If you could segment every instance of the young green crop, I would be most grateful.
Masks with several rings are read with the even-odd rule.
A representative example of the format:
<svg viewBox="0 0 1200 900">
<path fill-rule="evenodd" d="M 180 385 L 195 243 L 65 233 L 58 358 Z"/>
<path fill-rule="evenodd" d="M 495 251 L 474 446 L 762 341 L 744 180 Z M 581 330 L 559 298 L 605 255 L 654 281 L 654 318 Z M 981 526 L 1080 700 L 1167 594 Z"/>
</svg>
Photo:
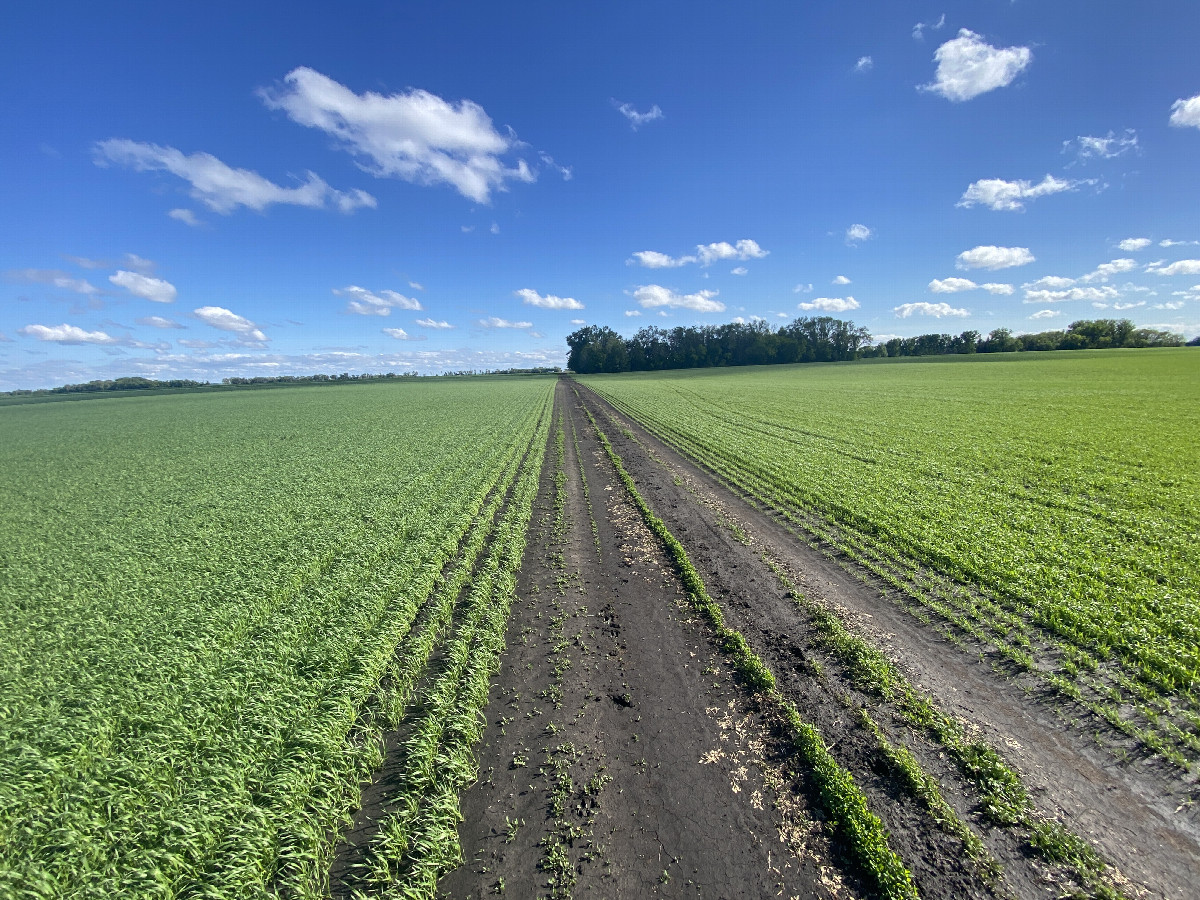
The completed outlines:
<svg viewBox="0 0 1200 900">
<path fill-rule="evenodd" d="M 864 364 L 671 373 L 583 379 L 616 406 L 750 496 L 778 511 L 794 529 L 853 558 L 923 608 L 1003 654 L 1185 768 L 1200 756 L 1200 617 L 1193 600 L 1200 595 L 1200 418 L 1200 352 L 1183 349 L 1147 352 L 1113 351 L 886 361 Z"/>
<path fill-rule="evenodd" d="M 445 583 L 469 575 L 501 500 L 510 504 L 520 465 L 545 435 L 553 383 L 551 379 L 473 379 L 234 393 L 114 398 L 0 408 L 0 660 L 0 893 L 34 896 L 252 896 L 287 887 L 289 894 L 318 894 L 339 822 L 357 805 L 360 783 L 379 762 L 378 729 L 394 720 L 405 700 L 380 691 L 381 681 L 395 685 L 408 656 L 396 657 L 412 624 Z"/>
</svg>

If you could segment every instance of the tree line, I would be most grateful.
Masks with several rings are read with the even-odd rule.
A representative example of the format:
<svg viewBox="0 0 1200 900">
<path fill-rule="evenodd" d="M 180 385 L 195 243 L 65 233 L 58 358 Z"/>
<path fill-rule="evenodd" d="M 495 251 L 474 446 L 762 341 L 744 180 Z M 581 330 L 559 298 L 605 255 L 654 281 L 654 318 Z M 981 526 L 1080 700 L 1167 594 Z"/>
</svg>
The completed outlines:
<svg viewBox="0 0 1200 900">
<path fill-rule="evenodd" d="M 647 326 L 626 339 L 608 326 L 587 326 L 567 335 L 569 370 L 583 374 L 593 373 L 812 362 L 832 362 L 864 358 L 1058 350 L 1182 346 L 1183 337 L 1168 331 L 1136 327 L 1129 319 L 1077 320 L 1064 330 L 1014 336 L 1010 329 L 997 328 L 985 337 L 975 330 L 956 334 L 927 334 L 909 338 L 895 338 L 874 345 L 870 332 L 850 321 L 823 316 L 801 317 L 776 329 L 762 320 L 715 325 L 680 326 L 670 329 Z"/>
</svg>

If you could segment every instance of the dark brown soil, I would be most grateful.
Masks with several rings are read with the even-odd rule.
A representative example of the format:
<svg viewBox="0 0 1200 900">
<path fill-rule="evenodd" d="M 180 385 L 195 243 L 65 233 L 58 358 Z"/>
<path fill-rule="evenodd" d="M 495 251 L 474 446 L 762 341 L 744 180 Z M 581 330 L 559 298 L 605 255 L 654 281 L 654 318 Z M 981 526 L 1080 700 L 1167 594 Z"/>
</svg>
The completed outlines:
<svg viewBox="0 0 1200 900">
<path fill-rule="evenodd" d="M 582 386 L 579 391 L 602 424 L 646 500 L 683 544 L 733 627 L 738 628 L 779 677 L 781 688 L 836 747 L 835 756 L 856 776 L 891 832 L 891 843 L 915 874 L 922 896 L 966 896 L 976 890 L 953 847 L 937 840 L 881 772 L 865 737 L 835 700 L 840 695 L 868 707 L 871 701 L 834 677 L 811 678 L 805 660 L 824 659 L 827 677 L 837 666 L 815 649 L 811 625 L 761 561 L 764 550 L 785 567 L 806 595 L 835 611 L 900 665 L 910 681 L 950 714 L 977 729 L 1021 775 L 1040 811 L 1090 841 L 1119 872 L 1118 883 L 1126 893 L 1177 898 L 1200 896 L 1200 811 L 1194 806 L 1195 780 L 1152 759 L 1118 761 L 1096 723 L 1005 673 L 988 654 L 949 641 L 919 621 L 865 573 L 808 545 L 769 514 L 737 497 L 717 479 L 624 418 Z M 1019 834 L 991 826 L 979 815 L 974 794 L 934 744 L 917 739 L 894 722 L 885 724 L 877 708 L 873 714 L 890 737 L 900 738 L 939 781 L 947 799 L 980 834 L 1004 872 L 996 892 L 1021 896 L 1055 896 L 1073 888 L 1065 873 L 1038 861 Z M 749 538 L 749 546 L 741 541 L 731 525 Z"/>
</svg>

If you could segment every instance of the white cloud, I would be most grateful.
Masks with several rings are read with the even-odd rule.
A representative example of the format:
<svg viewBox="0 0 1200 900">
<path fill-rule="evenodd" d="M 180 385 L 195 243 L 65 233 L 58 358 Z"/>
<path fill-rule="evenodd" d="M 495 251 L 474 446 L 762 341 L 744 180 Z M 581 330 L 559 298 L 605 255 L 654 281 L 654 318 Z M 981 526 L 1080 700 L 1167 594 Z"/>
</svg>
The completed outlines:
<svg viewBox="0 0 1200 900">
<path fill-rule="evenodd" d="M 733 244 L 724 241 L 701 245 L 697 245 L 695 254 L 676 257 L 657 251 L 647 250 L 634 252 L 626 265 L 638 264 L 646 268 L 674 268 L 698 262 L 706 267 L 717 261 L 724 260 L 745 260 L 765 258 L 770 252 L 761 248 L 756 241 L 749 239 L 742 239 Z"/>
<path fill-rule="evenodd" d="M 983 41 L 980 36 L 964 28 L 959 31 L 957 37 L 941 45 L 933 55 L 937 65 L 934 82 L 919 86 L 919 90 L 936 93 L 952 101 L 964 101 L 995 89 L 1009 85 L 1032 61 L 1032 53 L 1028 47 L 996 48 Z"/>
<path fill-rule="evenodd" d="M 996 270 L 1024 265 L 1034 262 L 1035 258 L 1028 248 L 1018 247 L 1002 247 L 990 245 L 981 245 L 959 254 L 955 266 L 961 270 L 976 269 Z"/>
<path fill-rule="evenodd" d="M 472 233 L 475 229 L 475 225 L 465 225 L 460 226 L 462 233 Z"/>
<path fill-rule="evenodd" d="M 18 333 L 43 341 L 72 345 L 85 344 L 117 344 L 117 339 L 102 331 L 87 331 L 77 326 L 65 324 L 55 326 L 47 326 L 39 324 L 32 324 L 18 329 Z"/>
<path fill-rule="evenodd" d="M 1126 129 L 1122 136 L 1117 136 L 1110 130 L 1105 137 L 1079 136 L 1073 140 L 1063 141 L 1063 153 L 1074 152 L 1078 159 L 1084 161 L 1095 158 L 1100 159 L 1109 159 L 1140 150 L 1138 139 L 1135 129 Z"/>
<path fill-rule="evenodd" d="M 1143 249 L 1152 243 L 1151 239 L 1147 238 L 1127 238 L 1118 244 L 1119 249 L 1128 252 L 1135 252 Z"/>
<path fill-rule="evenodd" d="M 1178 127 L 1195 127 L 1200 128 L 1200 94 L 1190 98 L 1177 100 L 1172 104 L 1169 124 Z"/>
<path fill-rule="evenodd" d="M 1101 264 L 1092 272 L 1081 276 L 1079 281 L 1086 283 L 1095 281 L 1106 282 L 1114 275 L 1133 270 L 1138 266 L 1135 260 L 1125 258 L 1113 260 L 1108 263 Z"/>
<path fill-rule="evenodd" d="M 873 235 L 873 230 L 862 224 L 857 224 L 850 225 L 845 234 L 845 242 L 849 245 L 853 245 L 859 242 L 870 239 Z"/>
<path fill-rule="evenodd" d="M 1059 316 L 1062 314 L 1060 310 L 1046 309 L 1042 309 L 1032 314 L 1027 318 L 1032 319 L 1045 319 Z"/>
<path fill-rule="evenodd" d="M 860 308 L 860 304 L 852 297 L 844 298 L 816 298 L 810 302 L 800 302 L 797 307 L 807 311 L 816 310 L 839 313 Z"/>
<path fill-rule="evenodd" d="M 514 292 L 514 295 L 522 299 L 523 303 L 541 308 L 552 309 L 569 309 L 576 310 L 585 309 L 584 304 L 573 298 L 565 298 L 552 295 L 542 296 L 532 289 L 524 288 Z"/>
<path fill-rule="evenodd" d="M 260 211 L 273 204 L 287 204 L 313 208 L 335 208 L 347 214 L 360 207 L 376 207 L 376 199 L 362 190 L 342 192 L 332 188 L 313 172 L 307 172 L 307 181 L 295 188 L 280 187 L 252 170 L 234 169 L 210 154 L 199 152 L 187 155 L 174 148 L 122 139 L 111 139 L 96 144 L 96 161 L 100 166 L 110 162 L 140 171 L 167 171 L 192 185 L 191 196 L 217 213 L 228 214 L 241 206 Z"/>
<path fill-rule="evenodd" d="M 65 256 L 64 258 L 76 265 L 82 268 L 90 269 L 107 268 L 111 264 L 103 260 L 98 260 L 75 256 Z"/>
<path fill-rule="evenodd" d="M 492 191 L 505 190 L 508 180 L 531 182 L 537 178 L 523 158 L 510 168 L 500 158 L 519 145 L 514 136 L 501 136 L 482 107 L 467 99 L 453 104 L 427 91 L 415 89 L 386 96 L 369 91 L 361 95 L 320 73 L 304 66 L 287 73 L 281 85 L 258 92 L 268 108 L 283 110 L 296 124 L 317 128 L 337 138 L 347 151 L 359 158 L 363 169 L 378 177 L 396 177 L 419 184 L 449 184 L 474 202 L 489 203 Z"/>
<path fill-rule="evenodd" d="M 852 283 L 850 279 L 843 275 L 838 275 L 833 279 L 831 283 L 837 285 L 847 285 Z"/>
<path fill-rule="evenodd" d="M 642 315 L 642 312 L 639 310 L 625 310 L 623 314 L 627 317 L 637 317 Z"/>
<path fill-rule="evenodd" d="M 696 246 L 697 258 L 702 266 L 710 266 L 714 261 L 735 259 L 739 260 L 760 259 L 769 255 L 769 251 L 763 250 L 754 240 L 742 239 L 732 245 L 727 242 L 719 242 Z"/>
<path fill-rule="evenodd" d="M 129 293 L 147 300 L 162 303 L 170 303 L 176 299 L 177 291 L 174 285 L 162 279 L 151 277 L 127 270 L 119 270 L 115 274 L 109 277 L 109 281 L 116 286 L 125 288 Z"/>
<path fill-rule="evenodd" d="M 955 308 L 944 302 L 935 303 L 923 302 L 915 302 L 903 304 L 894 308 L 895 315 L 900 318 L 907 318 L 914 314 L 939 318 L 945 316 L 965 317 L 970 314 L 967 309 Z"/>
<path fill-rule="evenodd" d="M 1082 184 L 1095 184 L 1094 180 L 1068 180 L 1058 179 L 1048 174 L 1037 185 L 1025 180 L 1008 182 L 1001 179 L 984 179 L 971 183 L 955 206 L 969 208 L 978 203 L 996 211 L 1020 211 L 1024 209 L 1024 202 L 1041 197 L 1074 189 Z"/>
<path fill-rule="evenodd" d="M 944 26 L 946 18 L 944 12 L 935 23 L 918 23 L 914 26 L 912 34 L 913 38 L 917 40 L 923 40 L 924 36 L 924 29 L 935 30 L 939 30 Z"/>
<path fill-rule="evenodd" d="M 408 281 L 409 288 L 420 291 L 424 291 L 425 289 L 423 285 L 415 281 Z"/>
<path fill-rule="evenodd" d="M 586 325 L 587 324 L 585 319 L 570 319 L 570 324 L 578 326 Z"/>
<path fill-rule="evenodd" d="M 802 283 L 796 285 L 793 289 L 793 293 L 807 293 L 813 290 L 813 283 Z"/>
<path fill-rule="evenodd" d="M 699 312 L 719 312 L 726 308 L 724 303 L 711 299 L 717 295 L 718 291 L 702 290 L 692 294 L 679 294 L 663 286 L 652 284 L 637 287 L 631 294 L 643 308 L 665 307 L 690 309 Z"/>
<path fill-rule="evenodd" d="M 423 318 L 414 320 L 416 324 L 422 327 L 434 329 L 451 329 L 455 327 L 447 321 L 441 320 L 435 320 L 432 318 Z"/>
<path fill-rule="evenodd" d="M 1032 289 L 1043 289 L 1058 290 L 1072 286 L 1076 283 L 1076 279 L 1060 276 L 1045 276 L 1035 281 L 1023 284 L 1022 288 L 1027 290 Z"/>
<path fill-rule="evenodd" d="M 1175 275 L 1195 275 L 1200 274 L 1200 260 L 1194 259 L 1185 259 L 1170 264 L 1154 263 L 1145 268 L 1146 273 L 1168 276 Z"/>
<path fill-rule="evenodd" d="M 653 105 L 647 113 L 640 113 L 629 103 L 622 103 L 612 99 L 613 106 L 629 121 L 632 129 L 636 131 L 640 127 L 649 122 L 665 118 L 663 111 L 657 105 Z"/>
<path fill-rule="evenodd" d="M 255 323 L 225 308 L 214 306 L 205 306 L 193 310 L 193 314 L 202 321 L 215 328 L 238 335 L 239 342 L 265 342 L 269 340 Z"/>
<path fill-rule="evenodd" d="M 40 283 L 49 284 L 61 289 L 87 296 L 92 296 L 99 292 L 96 287 L 84 279 L 77 279 L 67 273 L 57 270 L 26 269 L 7 272 L 5 277 L 13 281 L 28 283 Z"/>
<path fill-rule="evenodd" d="M 1177 310 L 1182 309 L 1186 304 L 1182 301 L 1169 301 L 1159 304 L 1155 304 L 1152 309 L 1173 310 Z"/>
<path fill-rule="evenodd" d="M 345 311 L 351 314 L 388 316 L 393 308 L 418 311 L 424 309 L 418 300 L 410 298 L 391 290 L 383 290 L 376 294 L 364 288 L 355 285 L 351 285 L 344 288 L 331 290 L 334 295 L 349 299 Z"/>
<path fill-rule="evenodd" d="M 168 211 L 167 215 L 176 220 L 193 227 L 197 227 L 204 223 L 195 215 L 192 210 L 184 208 L 176 208 Z"/>
<path fill-rule="evenodd" d="M 1100 288 L 1092 287 L 1073 287 L 1061 290 L 1029 289 L 1025 291 L 1024 303 L 1056 303 L 1066 301 L 1104 301 L 1114 299 L 1120 296 L 1120 292 L 1112 286 L 1106 285 Z"/>
<path fill-rule="evenodd" d="M 1200 241 L 1193 240 L 1189 241 L 1180 241 L 1168 239 L 1165 239 L 1159 242 L 1159 246 L 1163 248 L 1169 248 L 1175 246 L 1196 245 L 1200 244 Z"/>
<path fill-rule="evenodd" d="M 854 67 L 854 71 L 858 73 L 865 73 L 870 71 L 873 67 L 873 61 L 871 56 L 863 56 L 858 59 Z"/>
<path fill-rule="evenodd" d="M 501 229 L 497 222 L 493 222 L 489 229 L 490 233 L 494 235 L 499 234 Z"/>
<path fill-rule="evenodd" d="M 1141 307 L 1146 305 L 1146 301 L 1140 301 L 1134 302 L 1127 303 L 1117 302 L 1113 304 L 1113 309 L 1120 311 Z"/>
<path fill-rule="evenodd" d="M 950 293 L 974 290 L 980 286 L 968 279 L 957 277 L 951 277 L 944 279 L 934 279 L 929 282 L 928 287 L 931 292 L 938 293 Z"/>
<path fill-rule="evenodd" d="M 397 340 L 413 340 L 404 329 L 396 327 L 390 327 L 381 329 L 383 333 Z"/>
<path fill-rule="evenodd" d="M 994 295 L 1010 295 L 1014 293 L 1014 289 L 1013 285 L 1005 283 L 985 283 L 980 286 L 985 290 Z"/>
<path fill-rule="evenodd" d="M 527 329 L 532 327 L 532 322 L 514 322 L 498 317 L 493 316 L 485 319 L 478 320 L 479 324 L 486 328 L 499 328 L 522 329 Z"/>
<path fill-rule="evenodd" d="M 743 266 L 739 266 L 731 269 L 731 274 L 739 276 L 743 276 L 747 275 L 749 270 Z"/>
<path fill-rule="evenodd" d="M 149 316 L 136 319 L 136 324 L 163 329 L 177 329 L 184 328 L 184 326 L 170 319 L 158 316 Z"/>
<path fill-rule="evenodd" d="M 126 253 L 123 257 L 124 266 L 128 269 L 146 275 L 152 274 L 157 265 L 153 261 L 139 256 L 133 253 Z"/>
</svg>

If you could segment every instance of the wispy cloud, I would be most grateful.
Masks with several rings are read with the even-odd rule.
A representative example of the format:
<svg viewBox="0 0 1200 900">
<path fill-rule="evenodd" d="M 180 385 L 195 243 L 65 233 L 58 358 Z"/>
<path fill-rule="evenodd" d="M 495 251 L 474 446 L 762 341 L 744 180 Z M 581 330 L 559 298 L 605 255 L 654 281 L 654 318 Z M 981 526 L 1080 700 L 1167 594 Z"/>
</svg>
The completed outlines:
<svg viewBox="0 0 1200 900">
<path fill-rule="evenodd" d="M 552 295 L 542 296 L 532 289 L 526 288 L 515 291 L 514 295 L 522 299 L 525 304 L 547 309 L 565 309 L 576 310 L 585 309 L 584 304 L 573 298 L 565 298 Z"/>
<path fill-rule="evenodd" d="M 235 334 L 241 342 L 263 343 L 269 340 L 253 321 L 236 314 L 226 308 L 215 306 L 205 306 L 193 310 L 193 314 L 200 320 L 214 328 Z"/>
<path fill-rule="evenodd" d="M 1097 281 L 1106 282 L 1115 275 L 1130 271 L 1137 268 L 1137 262 L 1132 259 L 1123 258 L 1100 264 L 1095 270 L 1080 277 L 1079 281 L 1089 283 Z"/>
<path fill-rule="evenodd" d="M 181 329 L 186 327 L 168 318 L 157 316 L 140 317 L 135 322 L 140 325 L 162 329 Z"/>
<path fill-rule="evenodd" d="M 368 91 L 360 94 L 311 68 L 299 67 L 286 74 L 281 84 L 258 91 L 267 107 L 283 111 L 293 122 L 329 133 L 373 175 L 398 178 L 418 184 L 447 184 L 475 203 L 489 203 L 492 192 L 506 190 L 509 181 L 532 182 L 537 176 L 524 159 L 517 159 L 514 165 L 506 165 L 502 158 L 520 145 L 514 136 L 499 133 L 481 105 L 466 99 L 453 103 L 420 88 L 388 95 Z"/>
<path fill-rule="evenodd" d="M 396 340 L 411 341 L 419 341 L 426 340 L 426 336 L 422 335 L 418 336 L 410 336 L 404 329 L 396 327 L 391 327 L 380 329 L 383 333 Z"/>
<path fill-rule="evenodd" d="M 1053 194 L 1074 190 L 1083 185 L 1096 184 L 1095 179 L 1081 180 L 1058 179 L 1048 174 L 1037 184 L 1025 180 L 1007 181 L 1000 179 L 983 179 L 970 184 L 955 206 L 969 208 L 979 204 L 998 211 L 1022 211 L 1026 201 Z"/>
<path fill-rule="evenodd" d="M 919 90 L 934 93 L 956 102 L 966 101 L 982 94 L 1008 85 L 1032 63 L 1033 53 L 1028 47 L 997 48 L 986 43 L 979 35 L 964 28 L 959 31 L 957 37 L 941 45 L 933 55 L 937 65 L 934 82 L 919 86 Z"/>
<path fill-rule="evenodd" d="M 644 113 L 639 112 L 629 103 L 625 103 L 612 99 L 612 104 L 627 120 L 634 131 L 647 123 L 665 118 L 663 111 L 657 104 L 653 105 L 650 110 Z"/>
<path fill-rule="evenodd" d="M 1063 153 L 1074 155 L 1078 161 L 1085 162 L 1092 159 L 1111 159 L 1130 153 L 1136 153 L 1140 150 L 1137 132 L 1133 129 L 1127 129 L 1119 136 L 1110 130 L 1105 137 L 1087 136 L 1079 136 L 1074 139 L 1063 142 Z"/>
<path fill-rule="evenodd" d="M 527 329 L 532 327 L 532 322 L 523 321 L 514 322 L 496 316 L 491 316 L 477 321 L 482 327 L 492 329 L 499 329 L 503 328 L 512 329 Z"/>
<path fill-rule="evenodd" d="M 39 283 L 48 284 L 60 289 L 87 296 L 92 296 L 98 294 L 100 290 L 86 280 L 75 278 L 68 273 L 59 270 L 39 269 L 23 269 L 10 271 L 5 274 L 6 280 L 22 283 Z"/>
<path fill-rule="evenodd" d="M 860 57 L 855 64 L 854 69 L 855 73 L 868 73 L 873 67 L 873 59 L 870 55 Z"/>
<path fill-rule="evenodd" d="M 167 215 L 171 218 L 181 222 L 192 227 L 197 227 L 203 224 L 202 222 L 195 214 L 192 210 L 184 208 L 175 208 L 168 211 Z"/>
<path fill-rule="evenodd" d="M 415 320 L 415 324 L 424 328 L 437 329 L 451 329 L 455 327 L 447 321 L 443 320 L 435 320 L 432 318 L 421 318 Z"/>
<path fill-rule="evenodd" d="M 847 245 L 853 246 L 869 239 L 874 236 L 872 229 L 865 225 L 856 223 L 851 225 L 846 231 L 845 236 L 845 241 Z"/>
<path fill-rule="evenodd" d="M 199 152 L 188 155 L 172 147 L 121 139 L 110 139 L 96 144 L 95 162 L 99 165 L 116 164 L 138 171 L 165 171 L 191 184 L 191 196 L 215 212 L 226 215 L 241 207 L 261 211 L 274 204 L 294 205 L 312 208 L 334 208 L 346 213 L 362 207 L 376 207 L 376 199 L 360 189 L 347 192 L 335 190 L 313 172 L 307 172 L 307 181 L 296 187 L 282 187 L 251 170 L 231 167 L 210 154 Z"/>
<path fill-rule="evenodd" d="M 718 261 L 760 259 L 769 255 L 769 251 L 762 249 L 756 241 L 749 239 L 742 239 L 733 244 L 725 241 L 698 245 L 694 254 L 673 257 L 662 252 L 650 250 L 635 251 L 627 261 L 627 265 L 636 264 L 646 268 L 674 268 L 696 263 L 706 267 Z"/>
<path fill-rule="evenodd" d="M 939 30 L 945 25 L 946 17 L 943 12 L 935 23 L 918 23 L 914 26 L 912 34 L 913 38 L 917 40 L 924 40 L 924 31 L 927 29 L 932 31 Z"/>
</svg>

